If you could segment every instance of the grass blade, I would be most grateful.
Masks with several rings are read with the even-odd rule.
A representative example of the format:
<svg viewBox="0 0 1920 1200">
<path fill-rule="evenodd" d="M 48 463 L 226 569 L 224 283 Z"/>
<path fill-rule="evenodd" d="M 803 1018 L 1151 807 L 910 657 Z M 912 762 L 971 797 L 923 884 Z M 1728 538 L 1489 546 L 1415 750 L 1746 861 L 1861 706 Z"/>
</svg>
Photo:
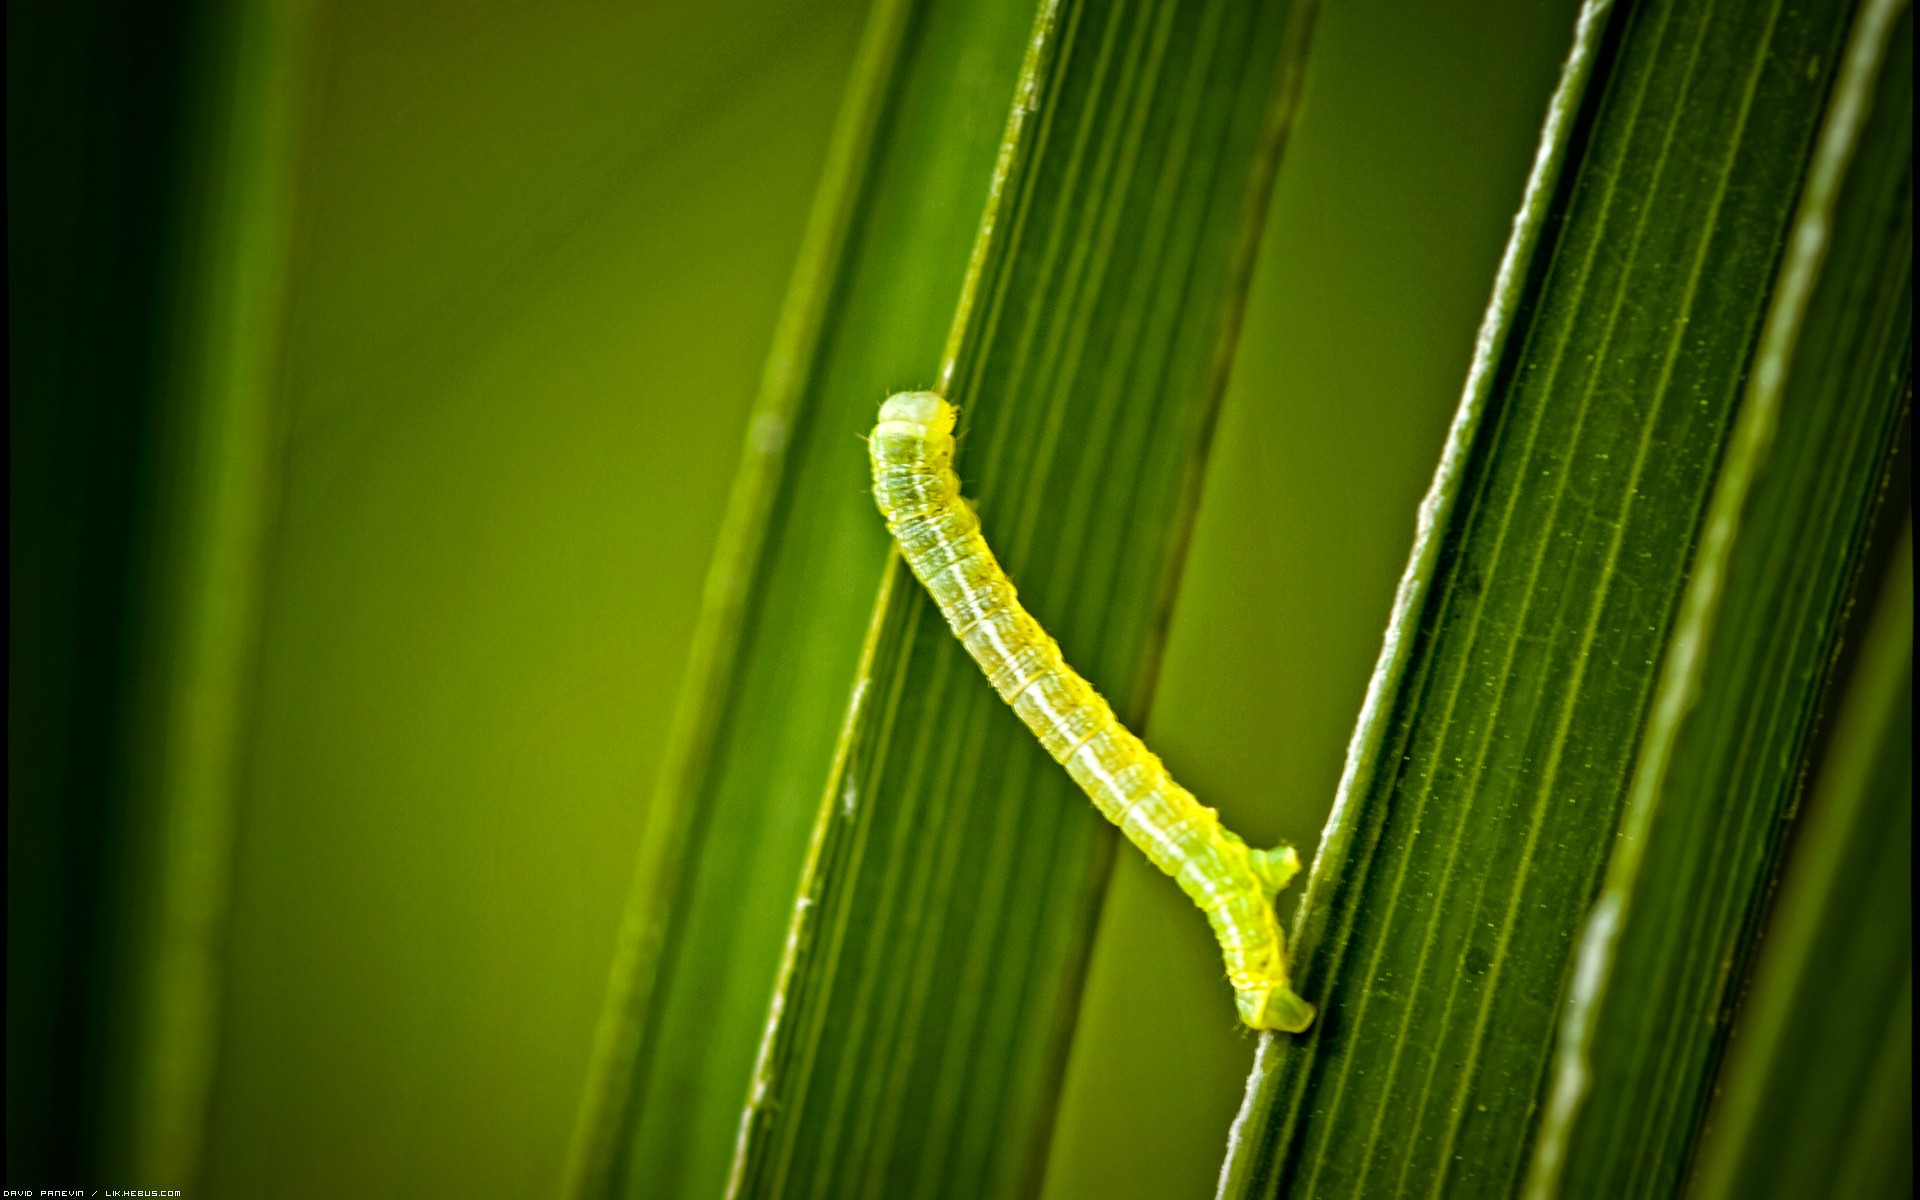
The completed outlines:
<svg viewBox="0 0 1920 1200">
<path fill-rule="evenodd" d="M 127 1175 L 190 1187 L 200 1179 L 225 988 L 224 955 L 236 821 L 250 721 L 270 532 L 279 494 L 284 417 L 279 389 L 302 120 L 305 113 L 315 10 L 306 0 L 281 0 L 265 5 L 219 5 L 204 16 L 199 112 L 206 155 L 183 208 L 188 216 L 173 335 L 180 348 L 172 384 L 174 410 L 161 436 L 162 497 L 146 568 L 152 611 L 139 687 L 129 878 L 136 880 L 126 930 L 132 997 L 116 1060 L 107 1162 Z"/>
<path fill-rule="evenodd" d="M 1311 6 L 1156 3 L 1135 8 L 1071 3 L 1044 10 L 940 384 L 964 413 L 960 468 L 998 554 L 1074 662 L 1136 726 L 1147 708 L 1167 608 L 1277 154 L 1296 98 Z M 893 567 L 882 595 L 837 765 L 825 794 L 735 1165 L 733 1195 L 1010 1196 L 1035 1189 L 1113 832 L 990 691 L 926 598 Z"/>
<path fill-rule="evenodd" d="M 1527 1189 L 1534 1196 L 1671 1195 L 1691 1154 L 1760 911 L 1798 795 L 1816 715 L 1908 383 L 1911 309 L 1911 25 L 1898 2 L 1865 4 L 1837 81 L 1751 378 L 1724 460 L 1649 720 L 1607 875 L 1577 950 L 1580 966 L 1564 1013 L 1556 1067 Z"/>
<path fill-rule="evenodd" d="M 1762 947 L 1753 989 L 1737 1024 L 1690 1196 L 1703 1200 L 1821 1195 L 1846 1198 L 1909 1195 L 1912 1189 L 1911 1092 L 1912 552 L 1910 526 L 1903 536 L 1866 637 Z"/>
<path fill-rule="evenodd" d="M 1316 18 L 1310 67 L 1249 294 L 1247 315 L 1214 442 L 1145 739 L 1228 826 L 1256 845 L 1291 836 L 1307 858 L 1329 811 L 1347 743 L 1403 568 L 1416 509 L 1453 416 L 1481 318 L 1579 5 L 1440 1 L 1411 7 L 1392 0 L 1344 0 Z M 1048 1159 L 1047 1198 L 1210 1195 L 1257 1041 L 1217 1006 L 1221 956 L 1209 930 L 1143 856 L 1120 853 L 1104 898 Z M 1300 896 L 1291 888 L 1279 897 L 1289 919 Z"/>
<path fill-rule="evenodd" d="M 1511 1194 L 1526 1170 L 1576 938 L 1615 836 L 1714 490 L 1721 473 L 1851 14 L 1849 4 L 1733 11 L 1702 4 L 1592 5 L 1584 15 L 1455 432 L 1434 493 L 1298 928 L 1306 993 L 1327 1015 L 1304 1039 L 1264 1041 L 1223 1177 L 1224 1195 Z M 1883 387 L 1857 399 L 1857 457 L 1834 468 L 1845 485 L 1817 552 L 1816 593 L 1844 592 L 1902 394 Z M 1802 729 L 1820 694 L 1818 673 L 1794 679 L 1786 720 Z M 1786 622 L 1827 654 L 1833 628 Z M 1798 766 L 1771 764 L 1790 783 Z"/>
<path fill-rule="evenodd" d="M 744 458 L 711 574 L 689 675 L 655 797 L 580 1121 L 569 1156 L 565 1194 L 580 1197 L 714 1195 L 721 1188 L 816 798 L 827 768 L 888 542 L 873 517 L 858 439 L 887 391 L 928 382 L 962 281 L 999 139 L 980 113 L 1006 111 L 1033 12 L 1024 0 L 941 6 L 907 0 L 880 0 L 874 10 L 749 431 Z"/>
<path fill-rule="evenodd" d="M 308 0 L 193 5 L 25 4 L 8 8 L 10 548 L 7 1183 L 22 1194 L 52 1180 L 131 1178 L 190 1191 L 198 1179 L 216 1054 L 234 825 L 251 694 L 267 538 L 280 477 L 278 377 L 313 17 Z"/>
</svg>

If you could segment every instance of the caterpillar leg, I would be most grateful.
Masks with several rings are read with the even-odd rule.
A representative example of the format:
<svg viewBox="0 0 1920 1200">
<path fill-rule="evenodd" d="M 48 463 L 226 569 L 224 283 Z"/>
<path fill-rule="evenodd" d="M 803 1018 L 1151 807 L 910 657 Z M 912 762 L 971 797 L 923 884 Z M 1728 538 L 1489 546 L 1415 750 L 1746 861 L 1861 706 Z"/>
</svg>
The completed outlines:
<svg viewBox="0 0 1920 1200">
<path fill-rule="evenodd" d="M 1269 963 L 1265 978 L 1257 982 L 1245 982 L 1236 989 L 1236 1005 L 1243 1022 L 1253 1029 L 1301 1032 L 1311 1024 L 1317 1010 L 1292 990 L 1285 965 L 1284 935 L 1276 925 L 1273 930 L 1273 960 Z M 1283 844 L 1271 850 L 1248 849 L 1247 857 L 1262 893 L 1263 904 L 1270 906 L 1275 895 L 1289 884 L 1302 868 L 1297 853 L 1291 844 Z"/>
<path fill-rule="evenodd" d="M 1260 880 L 1270 898 L 1286 887 L 1301 869 L 1299 858 L 1293 846 L 1284 843 L 1271 850 L 1250 849 L 1249 854 L 1255 874 Z"/>
<path fill-rule="evenodd" d="M 1236 1003 L 1240 1017 L 1245 1024 L 1254 1029 L 1302 1032 L 1312 1023 L 1316 1011 L 1313 1005 L 1305 1001 L 1284 984 L 1236 990 Z"/>
</svg>

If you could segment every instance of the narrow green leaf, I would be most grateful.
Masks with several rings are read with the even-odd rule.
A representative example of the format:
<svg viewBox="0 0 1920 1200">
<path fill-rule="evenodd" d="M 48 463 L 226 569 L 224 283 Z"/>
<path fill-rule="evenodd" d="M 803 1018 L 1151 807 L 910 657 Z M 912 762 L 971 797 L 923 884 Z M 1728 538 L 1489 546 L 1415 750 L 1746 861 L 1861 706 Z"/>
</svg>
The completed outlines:
<svg viewBox="0 0 1920 1200">
<path fill-rule="evenodd" d="M 1758 1200 L 1819 1195 L 1847 1200 L 1912 1194 L 1912 551 L 1910 526 L 1903 534 L 1841 709 L 1760 953 L 1752 991 L 1737 1022 L 1691 1196 L 1698 1200 Z"/>
<path fill-rule="evenodd" d="M 1769 828 L 1787 810 L 1848 580 L 1903 395 L 1873 339 L 1835 351 L 1865 380 L 1831 422 L 1840 462 L 1794 446 L 1779 499 L 1752 500 L 1739 446 L 1756 439 L 1747 391 L 1781 387 L 1767 372 L 1793 366 L 1793 338 L 1769 361 L 1760 341 L 1852 12 L 1849 5 L 1594 4 L 1583 15 L 1455 424 L 1297 926 L 1303 993 L 1322 1006 L 1323 1020 L 1299 1040 L 1264 1038 L 1222 1178 L 1226 1196 L 1514 1194 L 1528 1168 L 1579 933 L 1615 842 L 1678 623 L 1710 511 L 1779 511 L 1785 538 L 1805 519 L 1812 546 L 1752 539 L 1761 560 L 1721 614 L 1764 614 L 1725 644 L 1770 651 L 1769 633 L 1813 646 L 1804 660 L 1757 668 L 1779 690 L 1742 707 L 1734 678 L 1728 746 L 1779 723 L 1786 746 L 1743 758 L 1761 777 L 1739 784 L 1776 805 L 1756 825 Z M 1718 959 L 1765 888 L 1764 863 L 1701 885 L 1727 887 L 1727 907 L 1704 915 L 1722 943 L 1689 960 L 1674 986 L 1724 988 Z M 1713 1049 L 1690 1031 L 1666 1094 L 1679 1097 L 1710 1074 Z M 1721 781 L 1709 769 L 1686 806 L 1711 811 Z M 1891 297 L 1879 294 L 1870 330 L 1889 330 Z M 1672 881 L 1674 913 L 1689 904 L 1690 875 Z M 1696 1113 L 1686 1113 L 1673 1137 L 1690 1146 Z"/>
<path fill-rule="evenodd" d="M 1870 0 L 1862 8 L 1833 92 L 1745 397 L 1725 455 L 1649 718 L 1605 882 L 1583 930 L 1527 1193 L 1535 1197 L 1672 1195 L 1688 1162 L 1787 822 L 1795 809 L 1814 720 L 1908 383 L 1911 347 L 1911 21 L 1902 0 Z"/>
<path fill-rule="evenodd" d="M 1345 749 L 1405 560 L 1415 510 L 1443 441 L 1579 3 L 1526 0 L 1344 0 L 1320 9 L 1298 122 L 1289 137 L 1181 583 L 1145 740 L 1180 780 L 1253 845 L 1270 845 L 1285 832 L 1308 858 L 1332 803 Z M 1209 929 L 1141 854 L 1120 853 L 1104 899 L 1047 1163 L 1047 1200 L 1209 1196 L 1257 1040 L 1217 1006 L 1221 958 Z M 1291 888 L 1279 896 L 1287 918 L 1300 898 Z"/>
<path fill-rule="evenodd" d="M 1166 617 L 1277 157 L 1295 106 L 1313 5 L 1162 1 L 1133 7 L 1075 2 L 1044 6 L 939 385 L 964 414 L 959 469 L 1002 562 L 1070 658 L 1136 727 L 1147 710 Z M 986 684 L 922 592 L 894 565 L 887 576 L 836 767 L 826 788 L 741 1138 L 730 1195 L 1018 1196 L 1036 1189 L 1113 833 Z M 1221 986 L 1222 1020 L 1231 1019 L 1232 995 Z"/>
<path fill-rule="evenodd" d="M 236 808 L 253 685 L 267 540 L 278 492 L 282 419 L 278 390 L 299 149 L 315 13 L 308 0 L 278 0 L 268 4 L 219 4 L 203 17 L 196 103 L 198 162 L 183 207 L 187 217 L 173 328 L 172 420 L 161 433 L 161 494 L 148 571 L 150 647 L 138 684 L 131 899 L 124 933 L 128 950 L 125 1029 L 118 1029 L 105 1139 L 107 1164 L 126 1176 L 190 1188 L 199 1176 L 221 1015 L 222 973 Z"/>
<path fill-rule="evenodd" d="M 200 1164 L 225 981 L 222 974 L 236 801 L 252 690 L 266 538 L 280 481 L 278 375 L 313 5 L 306 0 L 205 4 L 25 3 L 8 6 L 9 557 L 6 1181 L 15 1191 L 108 1178 L 193 1190 Z"/>
<path fill-rule="evenodd" d="M 564 1189 L 570 1197 L 711 1197 L 721 1188 L 822 780 L 826 775 L 888 542 L 872 511 L 859 439 L 888 391 L 929 383 L 966 267 L 999 144 L 999 118 L 1011 100 L 1033 12 L 1029 0 L 940 5 L 911 0 L 877 0 L 749 429 L 742 464 L 711 573 L 687 681 L 652 808 Z"/>
</svg>

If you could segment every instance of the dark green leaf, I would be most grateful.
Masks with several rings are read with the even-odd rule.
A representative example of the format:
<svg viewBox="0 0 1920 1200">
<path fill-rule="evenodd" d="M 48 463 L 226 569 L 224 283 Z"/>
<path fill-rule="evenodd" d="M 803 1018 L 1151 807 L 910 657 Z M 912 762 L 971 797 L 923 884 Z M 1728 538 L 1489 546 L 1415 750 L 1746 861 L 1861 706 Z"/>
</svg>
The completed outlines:
<svg viewBox="0 0 1920 1200">
<path fill-rule="evenodd" d="M 1908 384 L 1911 337 L 1911 21 L 1895 20 L 1900 4 L 1866 3 L 1837 80 L 1745 397 L 1724 460 L 1649 718 L 1605 883 L 1583 931 L 1528 1193 L 1602 1197 L 1674 1194 L 1690 1157 L 1787 823 L 1795 810 L 1817 712 Z"/>
<path fill-rule="evenodd" d="M 1760 1200 L 1818 1195 L 1843 1200 L 1911 1196 L 1913 1185 L 1912 1116 L 1912 554 L 1910 526 L 1903 535 L 1851 682 L 1762 947 L 1751 993 L 1737 1021 L 1691 1195 L 1698 1200 Z"/>
<path fill-rule="evenodd" d="M 1902 295 L 1875 291 L 1863 343 L 1834 351 L 1861 380 L 1841 412 L 1814 420 L 1835 442 L 1783 451 L 1779 497 L 1749 498 L 1755 463 L 1741 461 L 1760 408 L 1742 398 L 1781 385 L 1754 365 L 1851 15 L 1849 4 L 1720 9 L 1704 4 L 1591 5 L 1585 13 L 1463 402 L 1298 927 L 1306 996 L 1323 1005 L 1323 1021 L 1300 1040 L 1266 1039 L 1228 1157 L 1227 1195 L 1513 1194 L 1527 1172 L 1578 937 L 1622 822 L 1664 667 L 1682 633 L 1683 594 L 1706 585 L 1694 572 L 1710 509 L 1752 515 L 1752 548 L 1791 556 L 1762 562 L 1720 613 L 1733 615 L 1729 644 L 1784 652 L 1754 668 L 1785 695 L 1741 706 L 1753 676 L 1726 681 L 1730 745 L 1778 727 L 1786 746 L 1718 767 L 1753 766 L 1760 862 L 1717 879 L 1733 912 L 1752 912 L 1766 888 L 1767 834 L 1787 810 L 1848 583 L 1904 391 L 1903 331 L 1882 356 Z M 1692 947 L 1675 986 L 1722 988 L 1720 953 L 1738 948 L 1742 922 L 1725 909 L 1701 913 L 1712 948 Z M 1711 1073 L 1712 1036 L 1680 1034 L 1687 1055 L 1660 1084 L 1676 1106 Z M 1708 768 L 1670 808 L 1710 810 L 1727 781 Z M 1658 880 L 1681 913 L 1705 884 L 1685 874 Z M 1697 1110 L 1648 1135 L 1691 1145 Z M 1650 1193 L 1671 1194 L 1678 1165 L 1668 1159 Z"/>
</svg>

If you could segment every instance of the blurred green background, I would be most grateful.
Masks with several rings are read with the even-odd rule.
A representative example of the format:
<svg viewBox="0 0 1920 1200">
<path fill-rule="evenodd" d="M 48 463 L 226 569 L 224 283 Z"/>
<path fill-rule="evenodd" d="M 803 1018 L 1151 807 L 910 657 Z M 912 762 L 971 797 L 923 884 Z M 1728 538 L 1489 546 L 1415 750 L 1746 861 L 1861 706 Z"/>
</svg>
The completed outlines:
<svg viewBox="0 0 1920 1200">
<path fill-rule="evenodd" d="M 298 67 L 267 428 L 271 454 L 238 721 L 224 974 L 202 1179 L 205 1196 L 546 1196 L 559 1178 L 647 803 L 746 419 L 866 11 L 863 2 L 409 3 L 286 5 Z M 231 8 L 34 3 L 9 6 L 10 498 L 8 1185 L 93 1187 L 116 1142 L 128 965 L 137 960 L 142 764 L 176 490 L 180 298 L 191 291 L 197 174 L 224 151 L 205 84 L 245 50 Z M 1256 844 L 1287 836 L 1309 851 L 1334 783 L 1558 63 L 1570 36 L 1573 2 L 1325 0 L 1303 109 L 1281 175 L 1150 732 L 1174 771 Z M 1207 1196 L 1253 1047 L 1236 1027 L 1205 922 L 1135 854 L 1121 854 L 1101 928 L 1046 1182 L 1047 1196 Z"/>
</svg>

